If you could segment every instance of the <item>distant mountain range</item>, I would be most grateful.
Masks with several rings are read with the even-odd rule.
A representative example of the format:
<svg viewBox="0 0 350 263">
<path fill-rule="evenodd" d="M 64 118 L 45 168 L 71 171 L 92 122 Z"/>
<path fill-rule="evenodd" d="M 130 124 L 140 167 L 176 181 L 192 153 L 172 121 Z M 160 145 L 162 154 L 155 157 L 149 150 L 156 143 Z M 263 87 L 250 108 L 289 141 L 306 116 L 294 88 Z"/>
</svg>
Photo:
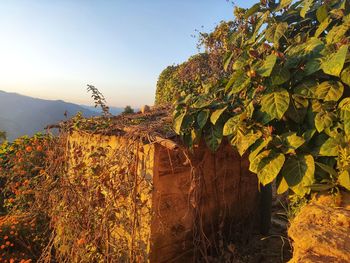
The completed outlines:
<svg viewBox="0 0 350 263">
<path fill-rule="evenodd" d="M 20 136 L 27 135 L 32 135 L 39 131 L 43 131 L 46 126 L 50 124 L 54 124 L 66 118 L 63 114 L 67 113 L 67 118 L 75 115 L 78 112 L 82 112 L 83 116 L 88 117 L 99 115 L 100 111 L 93 107 L 74 104 L 65 102 L 61 100 L 49 100 L 39 99 L 21 95 L 16 93 L 9 93 L 0 90 L 0 130 L 6 131 L 8 140 L 12 141 L 14 139 Z M 111 108 L 111 114 L 118 114 L 124 110 L 121 108 Z"/>
<path fill-rule="evenodd" d="M 112 115 L 118 115 L 124 111 L 124 108 L 118 107 L 110 107 L 109 110 Z M 80 106 L 82 107 L 89 110 L 99 114 L 103 113 L 102 112 L 102 111 L 100 107 L 97 108 L 93 106 L 81 105 Z"/>
</svg>

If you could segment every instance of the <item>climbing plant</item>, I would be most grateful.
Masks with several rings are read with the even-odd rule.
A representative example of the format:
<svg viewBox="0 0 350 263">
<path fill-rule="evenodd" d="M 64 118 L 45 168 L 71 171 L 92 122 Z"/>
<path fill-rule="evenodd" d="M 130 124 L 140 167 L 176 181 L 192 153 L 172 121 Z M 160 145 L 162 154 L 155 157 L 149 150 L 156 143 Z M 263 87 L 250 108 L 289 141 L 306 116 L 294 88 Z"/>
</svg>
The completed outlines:
<svg viewBox="0 0 350 263">
<path fill-rule="evenodd" d="M 156 105 L 167 103 L 173 101 L 174 97 L 174 94 L 177 93 L 176 88 L 177 87 L 179 86 L 176 80 L 176 74 L 178 70 L 178 66 L 167 66 L 161 73 L 158 78 L 156 90 L 155 103 Z"/>
<path fill-rule="evenodd" d="M 87 92 L 91 92 L 91 96 L 93 99 L 95 104 L 95 108 L 100 107 L 101 107 L 102 112 L 104 117 L 109 117 L 111 116 L 106 100 L 104 96 L 95 86 L 91 85 L 87 85 Z"/>
<path fill-rule="evenodd" d="M 205 93 L 211 84 L 215 83 L 223 77 L 228 77 L 231 72 L 230 68 L 225 71 L 222 66 L 227 50 L 230 46 L 228 41 L 231 35 L 235 24 L 231 22 L 221 22 L 212 33 L 208 34 L 204 33 L 200 33 L 198 46 L 203 48 L 203 52 L 190 57 L 188 60 L 178 65 L 169 66 L 163 70 L 158 79 L 155 102 L 156 105 L 167 103 L 172 103 L 183 94 L 196 94 Z"/>
<path fill-rule="evenodd" d="M 215 35 L 204 35 L 206 43 L 211 45 L 211 52 L 218 48 L 225 53 L 222 65 L 223 70 L 229 73 L 208 84 L 206 92 L 200 94 L 186 93 L 176 101 L 173 116 L 174 130 L 181 136 L 188 147 L 193 148 L 203 138 L 210 149 L 216 152 L 223 140 L 229 141 L 241 155 L 247 155 L 250 162 L 250 170 L 256 174 L 261 184 L 266 185 L 276 180 L 278 193 L 283 193 L 289 189 L 299 196 L 303 196 L 313 190 L 321 191 L 342 187 L 350 190 L 350 54 L 349 50 L 350 34 L 350 1 L 314 0 L 293 1 L 289 0 L 274 1 L 262 0 L 248 9 L 235 8 L 235 19 L 232 23 L 228 34 L 218 36 L 225 39 L 225 45 L 216 46 Z"/>
</svg>

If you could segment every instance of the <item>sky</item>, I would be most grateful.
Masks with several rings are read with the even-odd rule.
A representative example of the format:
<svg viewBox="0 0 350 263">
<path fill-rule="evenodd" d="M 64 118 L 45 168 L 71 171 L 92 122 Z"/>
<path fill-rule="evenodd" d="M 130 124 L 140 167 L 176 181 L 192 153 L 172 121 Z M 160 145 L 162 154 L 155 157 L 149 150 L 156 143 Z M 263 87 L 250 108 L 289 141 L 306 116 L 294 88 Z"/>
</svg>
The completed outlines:
<svg viewBox="0 0 350 263">
<path fill-rule="evenodd" d="M 161 71 L 168 65 L 180 63 L 198 52 L 197 48 L 196 30 L 210 32 L 221 20 L 229 20 L 233 18 L 232 4 L 225 0 L 54 0 L 1 0 L 0 5 L 0 90 L 46 99 L 63 100 L 80 104 L 92 105 L 93 102 L 86 90 L 87 83 L 96 86 L 105 96 L 109 105 L 121 107 L 128 105 L 138 107 L 145 104 L 153 105 L 157 79 Z M 236 4 L 243 7 L 250 7 L 255 0 L 237 0 Z"/>
</svg>

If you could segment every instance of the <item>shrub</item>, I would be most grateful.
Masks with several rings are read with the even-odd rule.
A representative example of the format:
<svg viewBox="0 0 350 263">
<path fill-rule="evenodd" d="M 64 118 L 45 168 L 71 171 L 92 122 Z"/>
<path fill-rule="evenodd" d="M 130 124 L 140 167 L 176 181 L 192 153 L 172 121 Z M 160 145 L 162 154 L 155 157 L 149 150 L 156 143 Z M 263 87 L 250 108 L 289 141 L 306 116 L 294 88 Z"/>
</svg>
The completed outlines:
<svg viewBox="0 0 350 263">
<path fill-rule="evenodd" d="M 48 181 L 48 177 L 45 171 L 46 166 L 48 149 L 52 139 L 50 136 L 38 134 L 33 137 L 23 137 L 16 139 L 13 143 L 7 142 L 3 143 L 0 147 L 0 231 L 1 243 L 2 259 L 10 261 L 11 259 L 20 261 L 20 259 L 27 262 L 30 260 L 37 260 L 40 256 L 43 248 L 47 245 L 50 232 L 49 227 L 49 219 L 45 210 L 40 208 L 47 197 L 45 190 L 40 187 Z"/>
<path fill-rule="evenodd" d="M 130 106 L 129 105 L 125 107 L 123 113 L 124 114 L 129 114 L 134 113 L 134 109 Z"/>
<path fill-rule="evenodd" d="M 217 150 L 224 137 L 242 154 L 249 153 L 250 170 L 256 174 L 264 186 L 277 179 L 278 193 L 282 193 L 290 189 L 299 196 L 303 196 L 313 190 L 333 190 L 342 187 L 350 190 L 350 147 L 349 143 L 350 123 L 349 93 L 350 59 L 349 47 L 350 9 L 348 1 L 305 1 L 263 1 L 254 5 L 249 9 L 235 8 L 236 19 L 232 23 L 232 27 L 226 44 L 215 47 L 215 34 L 211 35 L 212 40 L 205 35 L 214 49 L 227 50 L 222 68 L 228 72 L 232 72 L 229 77 L 222 75 L 220 80 L 210 83 L 208 92 L 199 95 L 188 93 L 177 100 L 174 115 L 174 129 L 189 147 L 198 143 L 202 137 L 213 151 Z"/>
<path fill-rule="evenodd" d="M 169 66 L 163 70 L 158 79 L 156 93 L 155 104 L 157 105 L 167 103 L 171 103 L 175 101 L 183 94 L 199 94 L 208 92 L 211 86 L 230 74 L 231 70 L 225 71 L 222 65 L 226 56 L 226 52 L 229 47 L 229 38 L 234 33 L 234 22 L 221 22 L 211 34 L 200 33 L 199 46 L 204 48 L 204 52 L 192 56 L 185 62 L 179 65 L 173 66 Z"/>
</svg>

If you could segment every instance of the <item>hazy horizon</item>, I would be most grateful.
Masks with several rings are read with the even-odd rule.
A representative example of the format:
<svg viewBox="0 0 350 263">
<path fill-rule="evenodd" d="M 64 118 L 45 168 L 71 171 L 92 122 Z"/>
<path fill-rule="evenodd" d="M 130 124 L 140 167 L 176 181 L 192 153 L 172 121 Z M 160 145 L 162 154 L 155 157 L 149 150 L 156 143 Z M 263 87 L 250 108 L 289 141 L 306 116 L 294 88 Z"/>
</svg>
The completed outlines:
<svg viewBox="0 0 350 263">
<path fill-rule="evenodd" d="M 0 29 L 2 33 L 2 40 L 0 44 L 0 67 L 2 74 L 0 82 L 0 90 L 17 93 L 42 99 L 59 100 L 80 104 L 91 105 L 92 101 L 86 90 L 86 84 L 95 85 L 105 96 L 110 106 L 121 107 L 128 105 L 138 107 L 144 104 L 153 104 L 156 82 L 159 74 L 166 66 L 183 62 L 190 56 L 197 53 L 197 39 L 190 35 L 196 34 L 196 29 L 207 32 L 211 31 L 221 20 L 228 20 L 233 18 L 232 6 L 227 0 L 209 0 L 201 1 L 189 0 L 171 1 L 155 0 L 146 2 L 134 1 L 54 1 L 38 0 L 34 1 L 14 0 L 0 2 Z M 236 1 L 237 5 L 248 7 L 253 1 Z"/>
</svg>

